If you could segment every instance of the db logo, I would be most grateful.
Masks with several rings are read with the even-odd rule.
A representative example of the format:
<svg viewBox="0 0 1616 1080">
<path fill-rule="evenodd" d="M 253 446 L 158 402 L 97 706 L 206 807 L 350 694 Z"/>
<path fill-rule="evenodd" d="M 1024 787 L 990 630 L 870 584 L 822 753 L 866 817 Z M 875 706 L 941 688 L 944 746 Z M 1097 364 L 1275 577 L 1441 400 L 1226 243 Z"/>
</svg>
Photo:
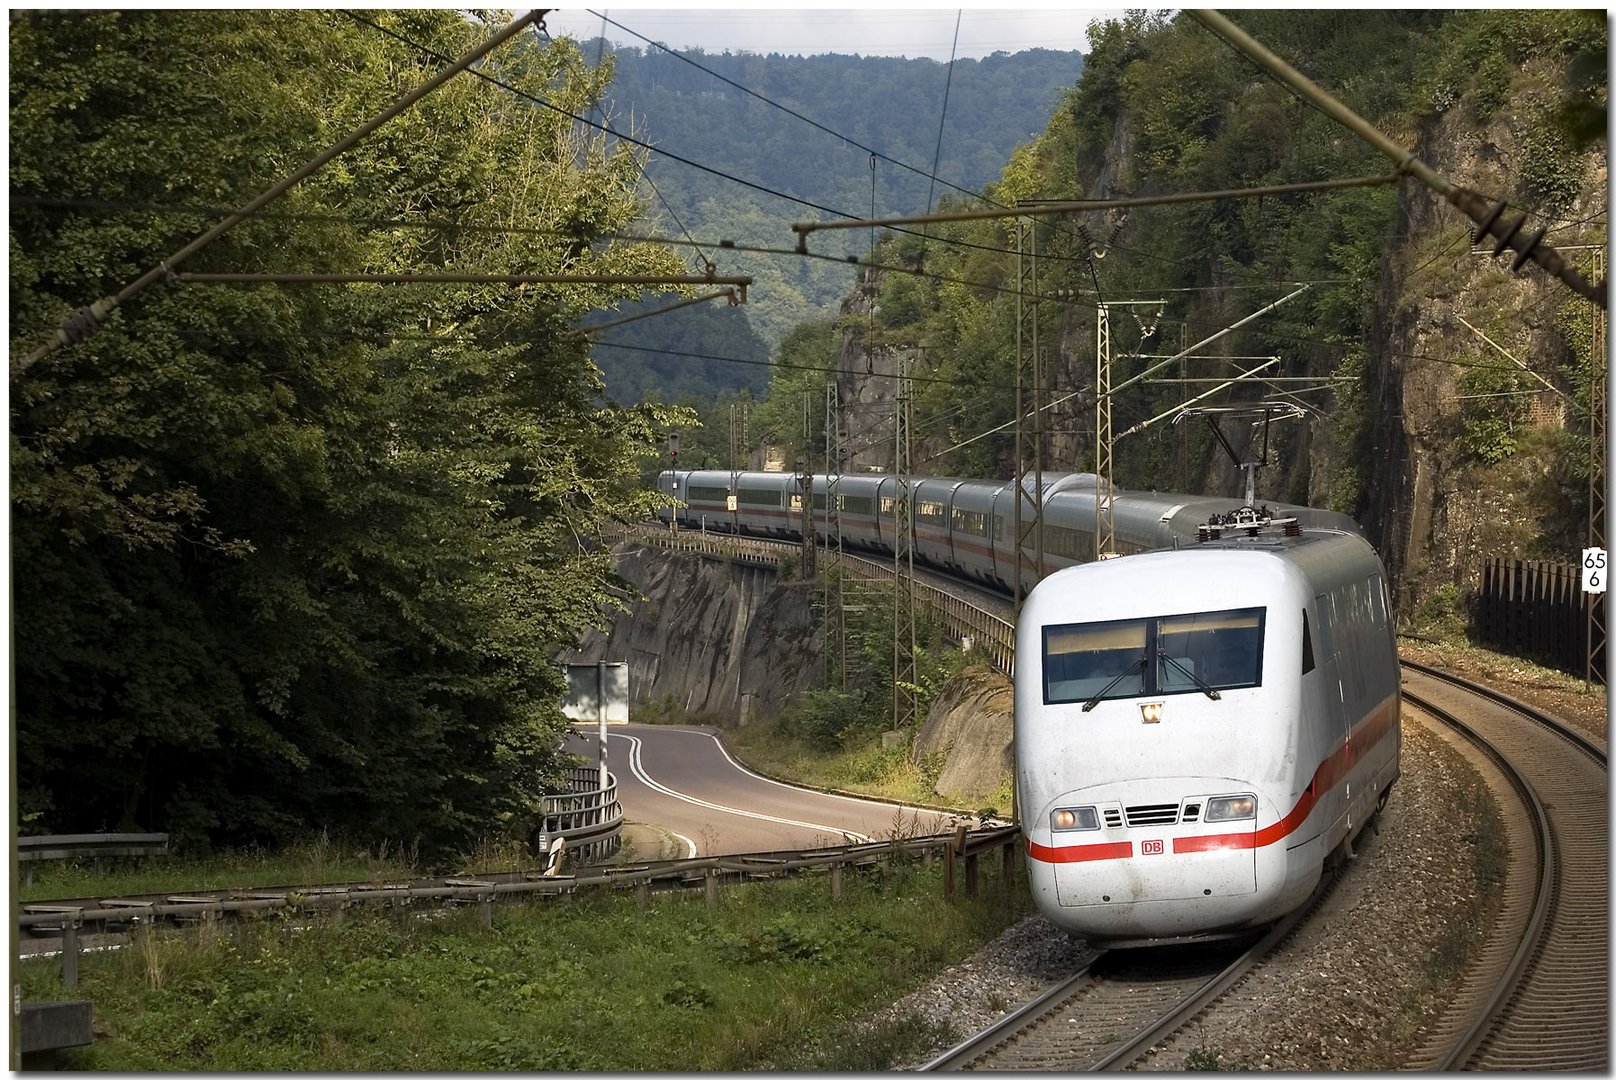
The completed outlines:
<svg viewBox="0 0 1616 1080">
<path fill-rule="evenodd" d="M 1141 853 L 1145 855 L 1156 855 L 1163 854 L 1165 850 L 1164 840 L 1148 840 L 1141 843 Z"/>
</svg>

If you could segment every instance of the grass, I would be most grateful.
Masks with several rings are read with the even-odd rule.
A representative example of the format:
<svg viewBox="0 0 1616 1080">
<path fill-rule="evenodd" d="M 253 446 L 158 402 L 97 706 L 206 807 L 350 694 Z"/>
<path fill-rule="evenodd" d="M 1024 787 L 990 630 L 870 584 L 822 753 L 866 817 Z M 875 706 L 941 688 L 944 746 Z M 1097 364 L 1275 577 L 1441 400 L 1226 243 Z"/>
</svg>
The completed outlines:
<svg viewBox="0 0 1616 1080">
<path fill-rule="evenodd" d="M 762 720 L 723 733 L 726 746 L 750 768 L 773 777 L 812 786 L 916 804 L 939 805 L 946 803 L 934 789 L 937 762 L 913 762 L 907 743 L 891 748 L 881 746 L 879 739 L 827 751 L 788 737 L 772 721 Z M 1011 802 L 1011 784 L 1007 779 L 983 806 L 955 807 L 973 816 L 986 809 L 1008 816 Z"/>
<path fill-rule="evenodd" d="M 196 890 L 240 890 L 278 886 L 307 886 L 342 883 L 375 883 L 405 881 L 423 874 L 412 852 L 386 848 L 370 853 L 323 838 L 276 854 L 258 851 L 226 853 L 196 858 L 147 856 L 104 860 L 105 872 L 97 872 L 92 858 L 35 862 L 32 884 L 16 889 L 19 901 L 29 903 L 88 896 L 164 894 Z M 488 841 L 466 856 L 456 873 L 540 870 L 543 862 L 519 843 Z"/>
<path fill-rule="evenodd" d="M 71 1070 L 150 1071 L 352 1071 L 884 1069 L 951 1033 L 912 1015 L 872 1024 L 860 1020 L 959 960 L 1027 911 L 1025 883 L 1000 880 L 997 859 L 987 859 L 979 899 L 941 899 L 940 867 L 904 860 L 881 872 L 848 874 L 841 899 L 833 899 L 824 875 L 730 887 L 710 909 L 700 894 L 658 894 L 642 912 L 628 892 L 588 891 L 554 901 L 496 906 L 494 928 L 484 928 L 469 910 L 416 907 L 355 913 L 293 933 L 278 916 L 208 931 L 157 930 L 134 947 L 82 956 L 78 988 L 61 987 L 54 960 L 22 963 L 23 995 L 30 1000 L 88 998 L 99 1031 L 95 1045 L 65 1053 L 60 1065 Z"/>
</svg>

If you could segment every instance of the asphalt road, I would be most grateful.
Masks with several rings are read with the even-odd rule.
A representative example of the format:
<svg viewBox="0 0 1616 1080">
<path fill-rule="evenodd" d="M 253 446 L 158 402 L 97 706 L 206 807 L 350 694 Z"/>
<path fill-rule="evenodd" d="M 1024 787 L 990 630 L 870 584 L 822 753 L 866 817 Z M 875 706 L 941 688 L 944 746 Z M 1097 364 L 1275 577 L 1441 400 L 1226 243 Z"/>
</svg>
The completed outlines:
<svg viewBox="0 0 1616 1080">
<path fill-rule="evenodd" d="M 615 724 L 608 727 L 607 767 L 617 778 L 626 821 L 656 828 L 674 839 L 673 858 L 805 849 L 947 831 L 954 824 L 950 815 L 926 810 L 914 810 L 876 801 L 815 792 L 770 780 L 750 771 L 730 757 L 710 728 L 661 725 Z M 565 748 L 591 762 L 598 759 L 598 737 L 594 725 L 577 725 Z"/>
</svg>

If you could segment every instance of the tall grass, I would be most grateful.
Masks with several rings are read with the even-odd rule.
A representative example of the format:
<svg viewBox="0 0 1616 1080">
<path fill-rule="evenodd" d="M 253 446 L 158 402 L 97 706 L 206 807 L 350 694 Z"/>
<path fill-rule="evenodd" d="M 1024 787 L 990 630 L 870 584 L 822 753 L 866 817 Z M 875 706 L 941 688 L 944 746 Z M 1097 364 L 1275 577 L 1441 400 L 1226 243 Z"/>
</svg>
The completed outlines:
<svg viewBox="0 0 1616 1080">
<path fill-rule="evenodd" d="M 91 896 L 159 894 L 206 890 L 245 890 L 278 886 L 309 886 L 342 883 L 373 883 L 406 881 L 425 872 L 410 849 L 384 846 L 373 851 L 360 850 L 321 836 L 309 843 L 274 853 L 257 850 L 221 853 L 204 857 L 154 856 L 104 860 L 104 871 L 98 871 L 92 858 L 35 862 L 32 883 L 18 888 L 18 898 L 25 903 Z M 466 855 L 457 872 L 523 871 L 540 868 L 540 860 L 519 843 L 490 838 Z"/>
<path fill-rule="evenodd" d="M 586 892 L 550 901 L 497 906 L 491 930 L 469 910 L 410 907 L 357 913 L 297 930 L 277 915 L 210 932 L 157 930 L 143 946 L 83 956 L 77 989 L 58 985 L 54 961 L 23 964 L 24 994 L 30 999 L 88 997 L 96 1015 L 98 1040 L 63 1061 L 71 1069 L 129 1071 L 352 1071 L 881 1069 L 935 1040 L 935 1024 L 910 1016 L 871 1026 L 864 1019 L 998 933 L 1028 909 L 1023 882 L 1000 880 L 998 858 L 988 858 L 979 899 L 942 900 L 939 868 L 911 861 L 848 875 L 841 899 L 833 899 L 824 875 L 730 887 L 710 909 L 700 893 L 656 895 L 642 912 L 629 893 Z"/>
</svg>

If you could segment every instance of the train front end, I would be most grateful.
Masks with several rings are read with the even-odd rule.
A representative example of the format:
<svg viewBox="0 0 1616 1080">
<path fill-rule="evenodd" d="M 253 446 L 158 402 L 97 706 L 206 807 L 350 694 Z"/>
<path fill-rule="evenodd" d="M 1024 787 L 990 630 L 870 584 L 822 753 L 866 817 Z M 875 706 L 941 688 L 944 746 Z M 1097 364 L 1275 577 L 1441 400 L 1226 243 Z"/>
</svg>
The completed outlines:
<svg viewBox="0 0 1616 1080">
<path fill-rule="evenodd" d="M 1074 934 L 1119 946 L 1212 939 L 1266 924 L 1305 898 L 1318 876 L 1288 857 L 1290 844 L 1301 842 L 1296 817 L 1315 757 L 1322 752 L 1306 726 L 1299 664 L 1308 587 L 1284 561 L 1255 551 L 1190 550 L 1142 554 L 1069 568 L 1042 581 L 1025 602 L 1018 629 L 1015 711 L 1017 795 L 1035 901 L 1046 918 Z"/>
</svg>

